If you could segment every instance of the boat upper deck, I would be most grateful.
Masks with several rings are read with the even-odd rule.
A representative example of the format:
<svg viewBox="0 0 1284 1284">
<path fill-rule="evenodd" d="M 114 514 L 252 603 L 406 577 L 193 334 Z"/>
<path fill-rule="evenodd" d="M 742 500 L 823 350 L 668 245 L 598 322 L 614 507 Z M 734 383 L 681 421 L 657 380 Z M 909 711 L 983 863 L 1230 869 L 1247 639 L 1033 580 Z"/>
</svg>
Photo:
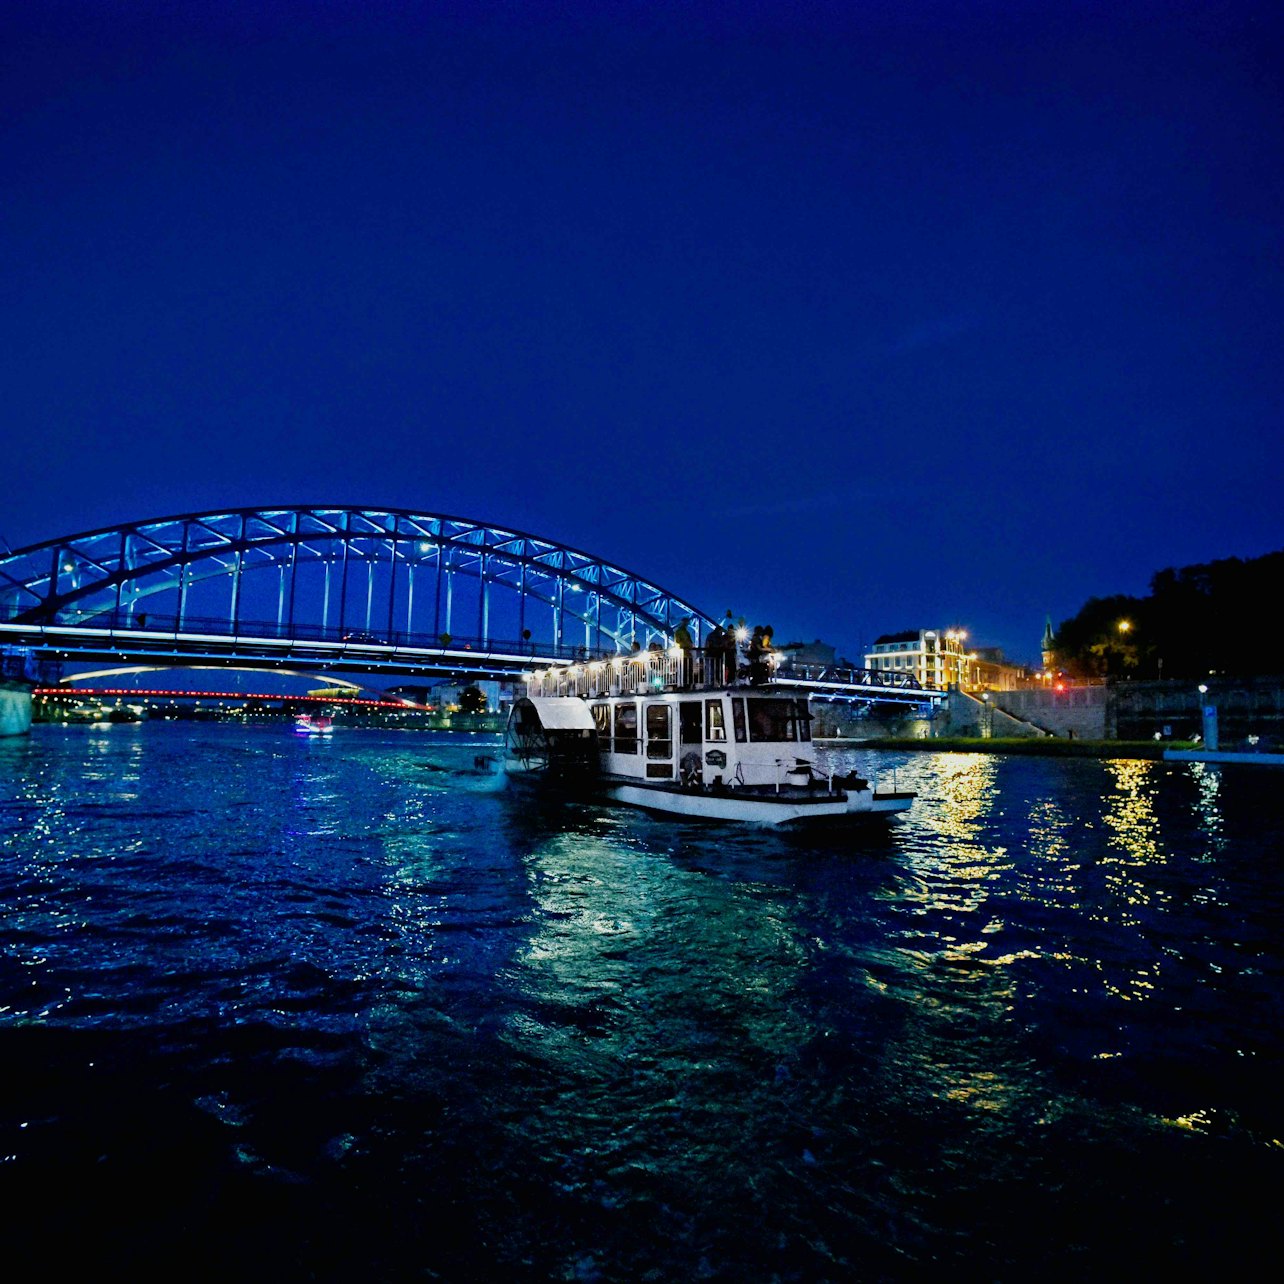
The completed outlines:
<svg viewBox="0 0 1284 1284">
<path fill-rule="evenodd" d="M 894 674 L 835 666 L 794 665 L 787 653 L 769 652 L 757 666 L 750 665 L 724 651 L 674 647 L 598 657 L 536 671 L 527 676 L 527 693 L 532 696 L 616 697 L 698 690 L 727 690 L 735 688 L 789 688 L 821 695 L 847 695 L 867 699 L 923 700 L 943 697 L 944 692 L 919 686 L 909 674 Z"/>
<path fill-rule="evenodd" d="M 598 697 L 655 694 L 695 689 L 725 689 L 739 682 L 738 667 L 729 663 L 724 655 L 693 648 L 685 651 L 673 646 L 667 650 L 646 650 L 627 655 L 617 655 L 534 672 L 527 679 L 528 694 L 532 696 L 573 696 Z"/>
</svg>

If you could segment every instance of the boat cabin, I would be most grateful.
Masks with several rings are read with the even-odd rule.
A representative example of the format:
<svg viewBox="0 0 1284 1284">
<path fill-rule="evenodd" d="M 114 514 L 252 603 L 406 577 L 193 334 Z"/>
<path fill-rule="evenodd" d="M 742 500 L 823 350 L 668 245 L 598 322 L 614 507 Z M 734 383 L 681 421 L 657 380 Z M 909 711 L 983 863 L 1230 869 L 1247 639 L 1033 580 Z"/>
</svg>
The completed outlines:
<svg viewBox="0 0 1284 1284">
<path fill-rule="evenodd" d="M 602 774 L 713 789 L 784 784 L 800 756 L 809 753 L 811 736 L 808 702 L 804 696 L 777 693 L 768 686 L 728 685 L 719 655 L 674 650 L 650 651 L 533 674 L 528 681 L 528 696 L 543 709 L 569 700 L 587 707 L 594 729 Z"/>
</svg>

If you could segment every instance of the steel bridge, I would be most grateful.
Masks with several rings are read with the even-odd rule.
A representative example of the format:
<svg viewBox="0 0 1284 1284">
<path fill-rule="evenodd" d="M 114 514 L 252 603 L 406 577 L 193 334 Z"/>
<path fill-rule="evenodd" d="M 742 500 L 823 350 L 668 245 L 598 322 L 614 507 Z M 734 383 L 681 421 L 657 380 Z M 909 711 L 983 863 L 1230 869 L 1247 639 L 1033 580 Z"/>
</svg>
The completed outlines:
<svg viewBox="0 0 1284 1284">
<path fill-rule="evenodd" d="M 712 615 L 635 573 L 555 541 L 469 519 L 404 510 L 336 507 L 245 508 L 162 517 L 52 539 L 0 556 L 0 643 L 30 649 L 39 658 L 176 665 L 319 666 L 329 672 L 510 677 L 532 669 L 671 643 L 678 623 L 687 618 L 696 646 L 716 625 Z M 903 677 L 859 672 L 828 688 L 848 688 L 854 697 L 920 702 L 941 696 L 918 688 Z"/>
</svg>

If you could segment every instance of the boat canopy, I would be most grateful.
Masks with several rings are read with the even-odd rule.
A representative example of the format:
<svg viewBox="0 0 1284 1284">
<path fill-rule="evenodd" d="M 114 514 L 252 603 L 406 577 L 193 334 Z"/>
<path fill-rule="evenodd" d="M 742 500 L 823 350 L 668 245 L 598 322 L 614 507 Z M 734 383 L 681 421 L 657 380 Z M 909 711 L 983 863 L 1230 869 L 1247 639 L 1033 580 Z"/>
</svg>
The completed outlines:
<svg viewBox="0 0 1284 1284">
<path fill-rule="evenodd" d="M 537 712 L 540 723 L 546 731 L 594 731 L 596 726 L 593 716 L 587 704 L 577 699 L 550 697 L 529 697 L 530 702 Z"/>
</svg>

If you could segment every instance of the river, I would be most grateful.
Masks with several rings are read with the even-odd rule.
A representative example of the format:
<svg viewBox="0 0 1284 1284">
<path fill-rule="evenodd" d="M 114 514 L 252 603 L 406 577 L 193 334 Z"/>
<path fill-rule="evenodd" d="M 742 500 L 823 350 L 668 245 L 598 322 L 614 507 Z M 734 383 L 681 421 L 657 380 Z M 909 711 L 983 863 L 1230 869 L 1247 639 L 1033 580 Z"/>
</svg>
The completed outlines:
<svg viewBox="0 0 1284 1284">
<path fill-rule="evenodd" d="M 440 768 L 469 767 L 488 739 L 359 728 L 307 739 L 284 727 L 151 723 L 97 727 L 43 726 L 1 745 L 0 986 L 0 1219 L 9 1269 L 78 1265 L 140 1278 L 592 1281 L 1117 1278 L 1179 1269 L 1242 1278 L 1278 1241 L 1276 1205 L 1284 1169 L 1282 1045 L 1284 774 L 1264 768 L 958 754 L 822 751 L 824 761 L 920 791 L 912 813 L 820 838 L 666 820 L 608 807 L 539 804 Z"/>
</svg>

